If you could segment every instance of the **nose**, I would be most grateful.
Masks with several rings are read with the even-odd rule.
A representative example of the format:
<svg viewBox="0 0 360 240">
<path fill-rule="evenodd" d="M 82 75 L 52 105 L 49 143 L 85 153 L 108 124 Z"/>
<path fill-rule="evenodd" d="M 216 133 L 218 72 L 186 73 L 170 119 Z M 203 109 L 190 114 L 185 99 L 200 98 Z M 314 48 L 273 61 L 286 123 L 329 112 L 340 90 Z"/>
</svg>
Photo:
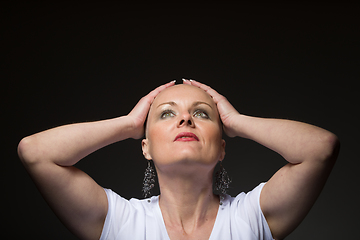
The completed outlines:
<svg viewBox="0 0 360 240">
<path fill-rule="evenodd" d="M 188 113 L 183 115 L 182 115 L 178 123 L 178 127 L 187 126 L 194 127 L 194 122 L 190 114 Z"/>
</svg>

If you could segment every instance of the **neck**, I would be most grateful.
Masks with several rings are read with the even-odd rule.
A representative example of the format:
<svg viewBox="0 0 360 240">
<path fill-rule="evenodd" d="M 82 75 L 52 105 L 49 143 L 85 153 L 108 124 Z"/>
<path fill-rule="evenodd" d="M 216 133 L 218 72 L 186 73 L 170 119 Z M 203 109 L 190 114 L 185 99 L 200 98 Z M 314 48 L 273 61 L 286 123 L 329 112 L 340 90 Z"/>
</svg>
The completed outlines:
<svg viewBox="0 0 360 240">
<path fill-rule="evenodd" d="M 166 225 L 173 227 L 182 227 L 183 231 L 188 233 L 191 232 L 203 224 L 209 219 L 215 219 L 217 214 L 219 204 L 219 200 L 218 196 L 214 195 L 212 189 L 212 176 L 213 170 L 204 174 L 204 172 L 195 171 L 192 173 L 181 174 L 181 173 L 174 174 L 174 172 L 170 173 L 164 173 L 158 170 L 158 176 L 161 193 L 159 202 L 163 217 Z"/>
</svg>

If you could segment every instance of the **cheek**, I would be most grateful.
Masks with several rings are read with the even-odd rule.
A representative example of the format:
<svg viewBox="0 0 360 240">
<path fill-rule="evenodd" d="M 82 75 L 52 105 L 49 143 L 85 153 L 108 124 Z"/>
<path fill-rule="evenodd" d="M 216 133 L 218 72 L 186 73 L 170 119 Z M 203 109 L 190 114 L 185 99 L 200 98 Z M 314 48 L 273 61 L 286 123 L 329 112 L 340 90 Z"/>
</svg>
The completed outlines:
<svg viewBox="0 0 360 240">
<path fill-rule="evenodd" d="M 149 149 L 148 147 L 149 152 L 153 158 L 157 158 L 155 157 L 160 154 L 165 150 L 165 146 L 169 146 L 165 143 L 167 143 L 171 140 L 167 130 L 166 127 L 163 126 L 159 128 L 152 127 L 154 128 L 149 129 L 148 133 L 149 145 Z"/>
<path fill-rule="evenodd" d="M 207 135 L 206 137 L 208 145 L 209 145 L 210 151 L 212 150 L 212 154 L 220 154 L 222 150 L 222 133 L 221 129 L 217 126 L 215 127 L 213 126 L 214 127 L 208 129 L 212 129 L 207 131 L 206 130 Z"/>
<path fill-rule="evenodd" d="M 161 125 L 151 125 L 149 129 L 148 130 L 148 137 L 152 142 L 165 141 L 168 137 L 169 139 L 169 133 L 168 135 L 169 130 L 167 126 L 163 124 Z"/>
<path fill-rule="evenodd" d="M 216 141 L 222 138 L 222 130 L 220 126 L 222 124 L 219 124 L 215 122 L 213 122 L 213 123 L 205 125 L 202 129 L 205 135 L 206 134 L 208 138 L 213 140 Z"/>
</svg>

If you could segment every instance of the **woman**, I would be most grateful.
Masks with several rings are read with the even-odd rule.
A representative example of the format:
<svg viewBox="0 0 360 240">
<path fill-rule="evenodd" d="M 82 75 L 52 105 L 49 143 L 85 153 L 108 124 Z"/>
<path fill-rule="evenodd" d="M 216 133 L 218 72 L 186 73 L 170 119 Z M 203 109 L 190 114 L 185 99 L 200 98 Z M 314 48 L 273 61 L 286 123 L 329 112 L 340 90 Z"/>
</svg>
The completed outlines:
<svg viewBox="0 0 360 240">
<path fill-rule="evenodd" d="M 256 118 L 240 114 L 225 98 L 209 87 L 196 81 L 184 80 L 184 84 L 174 85 L 174 81 L 157 88 L 141 99 L 127 116 L 96 122 L 67 125 L 48 130 L 25 138 L 20 143 L 18 149 L 20 158 L 44 197 L 55 213 L 70 230 L 81 239 L 259 239 L 282 239 L 294 230 L 304 218 L 314 203 L 325 183 L 336 160 L 339 148 L 339 141 L 335 135 L 325 130 L 308 124 L 287 120 Z M 145 137 L 142 141 L 142 148 L 145 158 L 154 162 L 157 172 L 161 195 L 142 200 L 134 199 L 127 201 L 110 190 L 101 188 L 87 174 L 72 166 L 89 154 L 107 145 L 129 138 L 140 139 L 145 133 Z M 246 194 L 242 193 L 234 198 L 227 195 L 217 196 L 212 192 L 212 176 L 216 164 L 225 158 L 225 142 L 222 138 L 222 128 L 229 137 L 237 136 L 253 140 L 275 151 L 284 157 L 289 163 L 282 168 L 265 184 L 261 184 L 252 191 Z M 146 184 L 151 185 L 151 174 L 145 178 Z"/>
</svg>

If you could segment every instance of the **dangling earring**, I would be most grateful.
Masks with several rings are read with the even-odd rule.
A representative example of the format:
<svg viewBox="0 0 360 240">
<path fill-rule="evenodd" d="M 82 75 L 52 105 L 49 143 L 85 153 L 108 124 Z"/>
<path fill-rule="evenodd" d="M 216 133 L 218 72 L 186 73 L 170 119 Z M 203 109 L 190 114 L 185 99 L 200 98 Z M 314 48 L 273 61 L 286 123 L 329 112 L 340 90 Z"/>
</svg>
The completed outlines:
<svg viewBox="0 0 360 240">
<path fill-rule="evenodd" d="M 229 177 L 227 172 L 222 165 L 222 164 L 221 160 L 219 164 L 220 166 L 220 167 L 218 171 L 216 172 L 215 177 L 215 187 L 214 185 L 215 190 L 220 191 L 221 194 L 226 194 L 226 190 L 228 189 L 231 182 L 231 180 Z"/>
<path fill-rule="evenodd" d="M 155 180 L 155 170 L 152 168 L 150 160 L 148 160 L 148 165 L 145 171 L 145 174 L 143 182 L 143 187 L 142 191 L 145 198 L 146 198 L 149 196 L 151 196 L 151 190 L 154 186 Z"/>
</svg>

